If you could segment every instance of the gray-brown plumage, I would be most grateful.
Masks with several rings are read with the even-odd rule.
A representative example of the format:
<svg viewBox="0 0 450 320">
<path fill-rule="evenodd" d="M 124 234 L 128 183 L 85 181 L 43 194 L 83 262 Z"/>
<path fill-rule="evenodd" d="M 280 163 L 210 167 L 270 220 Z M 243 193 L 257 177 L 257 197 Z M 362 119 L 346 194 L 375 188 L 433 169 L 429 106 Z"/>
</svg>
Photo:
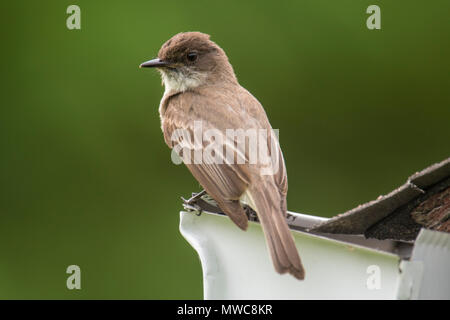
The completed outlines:
<svg viewBox="0 0 450 320">
<path fill-rule="evenodd" d="M 271 132 L 271 127 L 263 107 L 247 90 L 240 86 L 224 51 L 205 34 L 197 32 L 187 32 L 175 35 L 163 45 L 158 54 L 158 58 L 142 64 L 141 67 L 156 67 L 161 73 L 165 90 L 159 109 L 165 142 L 172 149 L 176 143 L 193 144 L 186 140 L 173 140 L 173 135 L 176 130 L 183 129 L 194 135 L 194 121 L 202 121 L 202 130 L 217 129 L 225 135 L 226 129 L 265 129 Z M 292 236 L 285 220 L 287 209 L 286 197 L 287 193 L 287 176 L 281 150 L 276 140 L 274 149 L 270 149 L 270 135 L 267 136 L 268 151 L 277 153 L 279 160 L 276 173 L 268 175 L 261 175 L 262 164 L 249 163 L 249 150 L 245 149 L 245 163 L 239 164 L 235 162 L 213 163 L 185 163 L 193 175 L 207 192 L 236 225 L 245 231 L 249 223 L 242 206 L 243 200 L 255 210 L 262 225 L 266 240 L 275 269 L 281 274 L 287 272 L 299 279 L 304 279 L 304 270 Z M 234 139 L 232 145 L 237 143 Z M 200 147 L 205 148 L 205 143 Z"/>
</svg>

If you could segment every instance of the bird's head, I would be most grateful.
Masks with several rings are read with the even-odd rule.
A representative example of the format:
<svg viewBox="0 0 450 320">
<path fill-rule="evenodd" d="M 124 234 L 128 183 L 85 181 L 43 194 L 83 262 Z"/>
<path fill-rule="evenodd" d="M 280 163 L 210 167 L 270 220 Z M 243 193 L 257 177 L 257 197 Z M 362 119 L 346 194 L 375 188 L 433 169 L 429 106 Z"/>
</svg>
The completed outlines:
<svg viewBox="0 0 450 320">
<path fill-rule="evenodd" d="M 213 84 L 221 81 L 236 82 L 236 77 L 225 53 L 218 45 L 209 39 L 209 35 L 198 32 L 186 32 L 177 34 L 163 44 L 156 59 L 145 62 L 140 65 L 141 68 L 157 68 L 161 73 L 163 82 L 167 92 L 183 92 L 200 86 Z"/>
</svg>

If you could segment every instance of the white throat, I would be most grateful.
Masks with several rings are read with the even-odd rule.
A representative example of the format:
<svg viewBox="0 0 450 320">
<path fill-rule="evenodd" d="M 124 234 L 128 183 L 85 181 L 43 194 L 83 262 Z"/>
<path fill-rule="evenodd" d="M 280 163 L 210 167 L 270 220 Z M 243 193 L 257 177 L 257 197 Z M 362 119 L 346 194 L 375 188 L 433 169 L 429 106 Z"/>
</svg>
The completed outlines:
<svg viewBox="0 0 450 320">
<path fill-rule="evenodd" d="M 205 83 L 206 77 L 204 73 L 199 72 L 195 72 L 184 70 L 173 71 L 165 70 L 161 70 L 162 78 L 165 88 L 165 94 L 170 93 L 177 93 L 186 91 L 197 87 Z"/>
</svg>

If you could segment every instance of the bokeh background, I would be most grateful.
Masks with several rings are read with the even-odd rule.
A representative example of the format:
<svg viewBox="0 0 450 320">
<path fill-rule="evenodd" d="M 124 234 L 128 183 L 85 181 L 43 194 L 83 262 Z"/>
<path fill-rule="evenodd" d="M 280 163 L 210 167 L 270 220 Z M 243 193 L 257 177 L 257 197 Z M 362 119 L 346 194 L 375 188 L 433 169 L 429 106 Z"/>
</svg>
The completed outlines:
<svg viewBox="0 0 450 320">
<path fill-rule="evenodd" d="M 278 128 L 289 174 L 289 210 L 322 216 L 338 214 L 390 191 L 404 182 L 407 176 L 450 155 L 450 4 L 449 0 L 419 1 L 332 0 L 262 1 L 45 1 L 1 1 L 1 37 L 0 182 L 0 299 L 43 299 L 202 299 L 202 275 L 198 256 L 178 232 L 180 197 L 201 189 L 185 168 L 171 163 L 169 150 L 163 142 L 157 109 L 163 90 L 158 74 L 153 70 L 138 69 L 139 63 L 154 57 L 164 40 L 181 31 L 201 31 L 209 34 L 227 53 L 241 83 L 263 103 L 274 128 Z M 82 273 L 82 290 L 66 289 L 66 267 L 72 264 L 80 265 Z M 377 3 L 381 8 L 382 30 L 366 29 L 366 7 Z M 81 30 L 68 30 L 66 9 L 72 3 L 81 7 Z"/>
</svg>

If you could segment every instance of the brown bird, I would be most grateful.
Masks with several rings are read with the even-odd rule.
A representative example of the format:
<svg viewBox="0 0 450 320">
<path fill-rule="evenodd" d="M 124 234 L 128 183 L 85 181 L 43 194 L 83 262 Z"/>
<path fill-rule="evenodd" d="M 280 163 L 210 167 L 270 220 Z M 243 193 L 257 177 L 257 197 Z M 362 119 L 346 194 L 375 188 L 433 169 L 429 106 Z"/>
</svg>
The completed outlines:
<svg viewBox="0 0 450 320">
<path fill-rule="evenodd" d="M 177 148 L 177 144 L 190 148 L 189 153 L 180 152 L 186 166 L 206 191 L 237 226 L 244 230 L 248 228 L 248 219 L 242 204 L 247 204 L 256 212 L 263 229 L 270 254 L 276 271 L 281 274 L 289 273 L 298 279 L 304 279 L 304 269 L 286 221 L 287 209 L 287 175 L 283 157 L 277 139 L 273 139 L 272 128 L 262 106 L 257 99 L 239 84 L 232 67 L 224 51 L 205 34 L 198 32 L 178 33 L 162 45 L 157 58 L 143 63 L 139 67 L 155 67 L 160 71 L 165 89 L 159 108 L 161 123 L 165 141 L 170 148 Z M 268 164 L 252 160 L 251 138 L 245 137 L 245 149 L 238 148 L 239 137 L 235 136 L 228 137 L 227 132 L 230 128 L 236 131 L 252 129 L 270 132 L 264 137 L 269 156 L 279 160 L 269 162 L 274 172 L 264 172 Z M 208 141 L 201 141 L 201 145 L 188 138 L 195 136 L 195 126 L 201 123 L 202 132 L 209 131 L 222 133 L 227 138 L 214 141 L 219 145 L 208 157 L 204 151 L 203 161 L 195 161 L 194 150 L 206 151 Z M 232 158 L 219 157 L 224 148 L 231 148 Z M 189 133 L 189 137 L 175 134 L 180 131 Z M 239 155 L 244 161 L 238 161 Z"/>
</svg>

